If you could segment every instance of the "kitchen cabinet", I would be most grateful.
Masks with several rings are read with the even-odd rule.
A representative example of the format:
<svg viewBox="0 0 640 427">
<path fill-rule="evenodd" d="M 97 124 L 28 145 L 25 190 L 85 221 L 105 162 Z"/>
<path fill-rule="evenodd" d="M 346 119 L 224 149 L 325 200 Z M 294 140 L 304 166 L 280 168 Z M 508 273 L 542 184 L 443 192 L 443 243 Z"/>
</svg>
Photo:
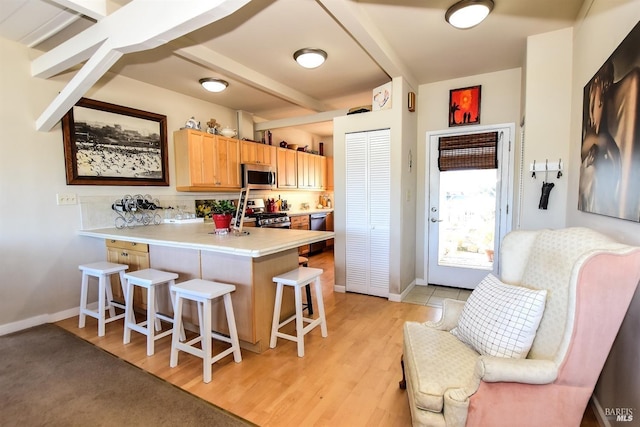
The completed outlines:
<svg viewBox="0 0 640 427">
<path fill-rule="evenodd" d="M 326 167 L 327 162 L 326 157 L 304 152 L 297 152 L 297 170 L 298 188 L 302 189 L 315 190 L 323 189 L 325 185 Z"/>
<path fill-rule="evenodd" d="M 333 212 L 329 212 L 327 213 L 326 222 L 326 231 L 334 231 L 334 214 Z M 331 248 L 329 247 L 333 247 L 334 243 L 334 239 L 328 239 L 326 242 L 326 247 Z"/>
<path fill-rule="evenodd" d="M 240 175 L 240 155 L 239 140 L 211 134 L 191 129 L 182 129 L 174 133 L 174 144 L 176 168 L 176 190 L 181 191 L 207 191 L 236 190 L 241 188 Z"/>
<path fill-rule="evenodd" d="M 313 231 L 326 231 L 326 223 L 327 213 L 323 212 L 319 213 L 314 213 L 310 215 L 310 229 Z M 326 246 L 326 241 L 319 241 L 321 242 L 312 243 L 310 246 L 310 253 L 322 252 Z"/>
<path fill-rule="evenodd" d="M 277 170 L 278 188 L 298 188 L 297 176 L 297 151 L 279 147 L 277 149 Z"/>
<path fill-rule="evenodd" d="M 347 291 L 385 297 L 389 296 L 390 268 L 390 220 L 391 216 L 390 205 L 391 196 L 390 175 L 390 129 L 384 129 L 375 131 L 350 133 L 345 136 L 345 188 L 346 212 L 345 230 L 346 244 L 345 249 L 346 287 Z"/>
<path fill-rule="evenodd" d="M 274 146 L 248 141 L 241 141 L 240 146 L 241 156 L 241 163 L 262 164 L 271 166 L 275 169 L 277 166 L 277 160 L 276 147 Z"/>
<path fill-rule="evenodd" d="M 310 230 L 310 219 L 309 215 L 295 215 L 290 217 L 291 221 L 291 229 L 304 230 Z M 298 248 L 299 255 L 303 256 L 309 254 L 310 250 L 310 245 L 303 245 Z"/>
<path fill-rule="evenodd" d="M 326 157 L 326 162 L 325 160 L 326 165 L 325 184 L 325 189 L 329 191 L 334 191 L 334 168 L 333 157 Z"/>
<path fill-rule="evenodd" d="M 150 262 L 148 245 L 140 243 L 130 242 L 109 239 L 106 240 L 107 254 L 107 260 L 111 262 L 128 265 L 127 273 L 130 272 L 149 268 Z M 134 307 L 142 310 L 146 310 L 147 304 L 146 300 L 147 296 L 142 287 L 134 286 Z M 119 277 L 119 275 L 111 275 L 111 283 L 114 299 L 120 302 L 124 303 L 124 297 Z"/>
</svg>

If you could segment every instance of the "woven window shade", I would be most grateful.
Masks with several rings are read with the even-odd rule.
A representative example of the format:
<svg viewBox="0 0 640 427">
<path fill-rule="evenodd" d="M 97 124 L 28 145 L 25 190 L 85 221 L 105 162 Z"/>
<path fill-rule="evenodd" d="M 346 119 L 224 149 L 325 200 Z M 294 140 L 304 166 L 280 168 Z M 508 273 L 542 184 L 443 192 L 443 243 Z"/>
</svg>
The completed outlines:
<svg viewBox="0 0 640 427">
<path fill-rule="evenodd" d="M 442 137 L 439 138 L 439 155 L 438 164 L 441 171 L 459 170 L 468 169 L 496 169 L 498 165 L 497 162 L 497 152 L 498 132 L 482 133 Z"/>
</svg>

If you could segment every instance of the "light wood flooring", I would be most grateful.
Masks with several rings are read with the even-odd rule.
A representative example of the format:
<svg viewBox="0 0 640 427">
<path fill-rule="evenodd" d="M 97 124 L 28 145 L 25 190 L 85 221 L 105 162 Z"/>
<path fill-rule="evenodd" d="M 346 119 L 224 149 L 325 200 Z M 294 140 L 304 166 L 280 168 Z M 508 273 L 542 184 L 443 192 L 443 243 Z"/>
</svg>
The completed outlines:
<svg viewBox="0 0 640 427">
<path fill-rule="evenodd" d="M 212 381 L 208 384 L 202 383 L 202 360 L 180 351 L 178 367 L 169 368 L 170 337 L 156 341 L 155 355 L 146 357 L 146 337 L 134 332 L 129 345 L 122 344 L 122 321 L 107 324 L 105 337 L 97 338 L 97 321 L 88 317 L 85 329 L 79 329 L 77 316 L 61 321 L 57 324 L 101 348 L 183 389 L 256 424 L 263 426 L 411 426 L 411 419 L 406 393 L 398 388 L 401 372 L 399 362 L 402 350 L 402 325 L 407 320 L 422 321 L 439 319 L 441 312 L 439 308 L 422 305 L 390 302 L 382 298 L 349 293 L 334 293 L 333 252 L 327 251 L 310 257 L 310 266 L 325 269 L 321 278 L 328 326 L 328 337 L 323 339 L 318 327 L 305 336 L 305 358 L 298 358 L 295 343 L 279 338 L 277 347 L 260 354 L 242 350 L 243 361 L 236 365 L 231 354 L 213 365 Z M 588 409 L 581 427 L 598 427 L 592 412 Z M 139 396 L 131 398 L 153 398 Z"/>
</svg>

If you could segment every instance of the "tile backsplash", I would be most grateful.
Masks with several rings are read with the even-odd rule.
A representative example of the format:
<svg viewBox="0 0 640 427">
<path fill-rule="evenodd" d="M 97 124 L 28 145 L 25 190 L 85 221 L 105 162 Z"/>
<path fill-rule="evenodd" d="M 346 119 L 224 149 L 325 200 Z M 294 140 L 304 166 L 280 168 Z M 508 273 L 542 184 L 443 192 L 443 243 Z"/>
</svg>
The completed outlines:
<svg viewBox="0 0 640 427">
<path fill-rule="evenodd" d="M 81 229 L 86 230 L 90 229 L 115 227 L 116 219 L 120 216 L 112 209 L 112 205 L 122 199 L 124 195 L 111 195 L 107 196 L 79 196 L 79 201 L 81 213 Z M 202 217 L 207 205 L 214 199 L 221 199 L 232 200 L 235 204 L 239 195 L 234 193 L 221 193 L 204 197 L 203 194 L 188 193 L 162 196 L 149 195 L 160 208 L 174 208 L 183 207 L 184 211 L 195 212 L 197 216 Z M 303 209 L 303 205 L 307 204 L 310 209 L 314 209 L 323 195 L 333 200 L 333 192 L 275 191 L 258 190 L 250 193 L 249 198 L 270 198 L 287 200 L 291 211 L 298 211 Z M 160 209 L 156 212 L 164 219 L 166 213 L 164 209 Z M 198 204 L 203 207 L 198 215 Z"/>
</svg>

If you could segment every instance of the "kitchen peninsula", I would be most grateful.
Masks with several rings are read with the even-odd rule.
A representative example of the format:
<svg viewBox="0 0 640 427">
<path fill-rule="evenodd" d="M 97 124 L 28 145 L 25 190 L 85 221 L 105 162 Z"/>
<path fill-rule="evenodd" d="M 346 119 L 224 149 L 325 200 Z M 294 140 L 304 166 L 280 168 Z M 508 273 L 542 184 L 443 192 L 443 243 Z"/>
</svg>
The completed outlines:
<svg viewBox="0 0 640 427">
<path fill-rule="evenodd" d="M 236 289 L 232 296 L 238 333 L 242 348 L 259 353 L 268 349 L 275 294 L 275 285 L 272 281 L 272 277 L 294 269 L 298 266 L 298 247 L 333 238 L 335 232 L 261 228 L 249 228 L 248 233 L 219 235 L 213 234 L 213 226 L 210 222 L 193 224 L 165 224 L 122 229 L 108 228 L 79 231 L 79 235 L 103 239 L 107 242 L 128 242 L 149 245 L 149 267 L 179 273 L 179 282 L 196 278 L 234 284 Z M 212 322 L 214 329 L 222 333 L 228 333 L 222 302 L 215 301 Z M 292 293 L 283 300 L 283 318 L 294 312 L 293 297 Z M 183 310 L 191 323 L 197 324 L 197 309 L 193 306 Z M 163 305 L 168 306 L 168 298 Z"/>
</svg>

